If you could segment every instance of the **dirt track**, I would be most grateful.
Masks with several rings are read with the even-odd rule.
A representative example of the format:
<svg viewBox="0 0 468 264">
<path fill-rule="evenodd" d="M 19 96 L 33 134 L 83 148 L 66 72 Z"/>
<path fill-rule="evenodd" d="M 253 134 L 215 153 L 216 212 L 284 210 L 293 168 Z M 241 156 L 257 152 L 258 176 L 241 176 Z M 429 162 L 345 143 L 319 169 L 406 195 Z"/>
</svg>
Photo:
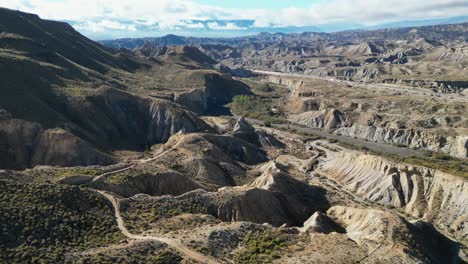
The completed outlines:
<svg viewBox="0 0 468 264">
<path fill-rule="evenodd" d="M 111 194 L 100 190 L 94 190 L 103 196 L 110 201 L 114 209 L 114 215 L 117 221 L 118 227 L 123 235 L 131 239 L 136 240 L 142 241 L 147 240 L 155 241 L 164 243 L 178 251 L 188 258 L 196 261 L 202 263 L 219 263 L 214 258 L 204 255 L 185 246 L 178 240 L 165 237 L 151 236 L 132 234 L 126 227 L 123 219 L 120 212 L 120 203 L 118 199 Z"/>
</svg>

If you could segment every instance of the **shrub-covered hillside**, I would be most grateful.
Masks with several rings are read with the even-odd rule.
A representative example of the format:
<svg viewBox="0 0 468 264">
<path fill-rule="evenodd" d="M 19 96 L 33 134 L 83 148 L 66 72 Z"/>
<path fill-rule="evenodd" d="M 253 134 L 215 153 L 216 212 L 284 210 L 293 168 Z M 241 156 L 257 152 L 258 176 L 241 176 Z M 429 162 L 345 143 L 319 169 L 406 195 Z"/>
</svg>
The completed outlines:
<svg viewBox="0 0 468 264">
<path fill-rule="evenodd" d="M 63 262 L 68 254 L 106 245 L 117 242 L 122 238 L 114 219 L 112 209 L 105 199 L 90 191 L 77 187 L 32 183 L 21 183 L 0 179 L 0 234 L 0 263 L 54 263 Z"/>
</svg>

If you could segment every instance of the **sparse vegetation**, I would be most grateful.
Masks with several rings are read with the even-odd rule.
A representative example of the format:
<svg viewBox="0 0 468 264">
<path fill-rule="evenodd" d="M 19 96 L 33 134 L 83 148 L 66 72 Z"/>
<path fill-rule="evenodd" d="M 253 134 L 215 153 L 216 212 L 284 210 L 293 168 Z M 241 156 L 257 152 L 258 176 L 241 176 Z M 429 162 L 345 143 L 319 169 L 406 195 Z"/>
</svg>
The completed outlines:
<svg viewBox="0 0 468 264">
<path fill-rule="evenodd" d="M 232 103 L 229 104 L 229 106 L 234 113 L 238 115 L 256 119 L 262 120 L 269 123 L 285 123 L 285 116 L 283 110 L 281 110 L 279 106 L 275 104 L 273 100 L 269 98 L 264 98 L 259 96 L 253 95 L 239 95 L 234 97 Z"/>
<path fill-rule="evenodd" d="M 244 238 L 243 243 L 245 246 L 245 248 L 237 253 L 234 259 L 236 263 L 271 263 L 275 259 L 280 258 L 282 253 L 286 250 L 287 246 L 285 239 L 279 231 L 275 230 L 266 230 L 264 231 L 257 231 L 248 233 Z"/>
<path fill-rule="evenodd" d="M 142 175 L 132 171 L 124 171 L 110 176 L 110 177 L 107 178 L 107 182 L 111 183 L 112 184 L 123 184 L 127 182 L 130 178 L 135 176 L 136 175 Z"/>
<path fill-rule="evenodd" d="M 278 123 L 286 123 L 286 118 L 283 107 L 284 102 L 282 100 L 289 91 L 286 87 L 270 83 L 266 83 L 257 80 L 243 79 L 244 82 L 250 86 L 254 95 L 243 95 L 235 96 L 229 106 L 232 112 L 238 115 L 265 121 L 267 124 Z"/>
<path fill-rule="evenodd" d="M 29 180 L 36 182 L 56 182 L 68 177 L 75 176 L 91 176 L 89 177 L 100 175 L 108 170 L 112 170 L 112 168 L 102 168 L 97 166 L 93 167 L 43 167 L 25 170 L 24 173 Z"/>
<path fill-rule="evenodd" d="M 94 254 L 84 255 L 75 259 L 70 263 L 91 263 L 95 264 L 134 263 L 141 263 L 154 264 L 152 263 L 165 264 L 179 263 L 182 261 L 182 257 L 178 254 L 173 252 L 164 245 L 156 242 L 148 242 L 140 244 L 126 248 L 117 250 L 110 250 L 107 252 Z"/>
<path fill-rule="evenodd" d="M 373 151 L 361 145 L 351 144 L 343 142 L 339 142 L 339 145 L 349 148 L 355 149 L 375 155 L 382 156 L 391 160 L 398 163 L 406 163 L 418 166 L 422 166 L 438 170 L 450 174 L 461 177 L 468 178 L 468 163 L 464 160 L 460 159 L 441 153 L 426 151 L 424 152 L 424 156 L 416 156 L 404 157 L 394 154 L 382 152 Z"/>
<path fill-rule="evenodd" d="M 102 173 L 101 170 L 100 170 L 96 168 L 88 168 L 84 167 L 80 168 L 79 167 L 77 168 L 61 169 L 56 172 L 55 176 L 60 178 L 65 177 L 79 175 L 96 176 L 101 174 Z"/>
<path fill-rule="evenodd" d="M 78 187 L 65 186 L 49 184 L 21 183 L 4 180 L 0 180 L 0 226 L 0 262 L 7 263 L 59 263 L 64 261 L 67 252 L 74 251 L 80 251 L 92 248 L 103 246 L 120 241 L 122 237 L 114 221 L 111 208 L 103 198 L 96 194 Z"/>
<path fill-rule="evenodd" d="M 382 154 L 395 162 L 407 163 L 415 165 L 427 167 L 431 168 L 457 176 L 463 177 L 468 179 L 468 163 L 464 160 L 458 159 L 445 154 L 438 153 L 426 151 L 424 157 L 412 156 L 407 158 L 395 155 L 387 154 Z"/>
<path fill-rule="evenodd" d="M 128 200 L 123 203 L 121 207 L 122 213 L 128 224 L 128 228 L 137 232 L 143 231 L 150 226 L 150 224 L 155 223 L 161 220 L 187 213 L 196 214 L 209 214 L 208 202 L 203 200 L 203 197 L 199 196 L 194 196 L 189 199 L 156 199 L 137 201 L 139 200 Z"/>
</svg>

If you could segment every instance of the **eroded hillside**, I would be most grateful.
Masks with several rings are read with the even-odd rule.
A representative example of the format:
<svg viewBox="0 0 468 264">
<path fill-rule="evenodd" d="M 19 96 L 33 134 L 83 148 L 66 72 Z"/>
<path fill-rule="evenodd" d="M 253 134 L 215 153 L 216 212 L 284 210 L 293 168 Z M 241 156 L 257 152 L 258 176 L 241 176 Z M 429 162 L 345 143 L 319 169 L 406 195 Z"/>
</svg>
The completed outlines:
<svg viewBox="0 0 468 264">
<path fill-rule="evenodd" d="M 468 261 L 467 107 L 464 95 L 389 86 L 372 86 L 354 82 L 253 72 L 219 64 L 215 56 L 202 47 L 184 46 L 171 47 L 147 44 L 131 52 L 106 48 L 82 36 L 65 23 L 42 20 L 34 15 L 0 8 L 0 92 L 5 96 L 0 97 L 0 262 L 15 263 L 460 263 Z M 328 45 L 320 51 L 332 56 L 368 56 L 383 49 L 381 45 Z M 451 41 L 462 39 L 463 25 L 448 32 Z M 412 32 L 379 32 L 370 33 L 392 39 Z M 345 34 L 338 40 L 368 38 L 365 33 L 349 36 Z M 278 35 L 258 35 L 264 42 L 277 41 Z M 433 36 L 423 29 L 420 38 Z M 297 38 L 310 38 L 314 35 L 304 35 Z M 242 44 L 241 38 L 231 40 Z M 267 50 L 257 47 L 259 53 Z"/>
</svg>

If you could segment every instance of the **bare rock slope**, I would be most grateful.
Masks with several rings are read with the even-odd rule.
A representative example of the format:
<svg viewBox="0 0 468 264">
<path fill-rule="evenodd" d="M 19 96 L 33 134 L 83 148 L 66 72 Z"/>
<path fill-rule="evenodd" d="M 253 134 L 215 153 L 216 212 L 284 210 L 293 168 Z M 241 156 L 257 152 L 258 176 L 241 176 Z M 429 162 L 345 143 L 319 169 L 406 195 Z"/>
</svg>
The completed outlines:
<svg viewBox="0 0 468 264">
<path fill-rule="evenodd" d="M 433 169 L 428 168 L 395 163 L 379 157 L 349 150 L 336 152 L 329 151 L 320 168 L 323 172 L 345 188 L 368 200 L 402 209 L 410 215 L 433 223 L 440 228 L 466 242 L 468 238 L 468 230 L 466 224 L 468 220 L 468 185 L 465 179 L 447 174 Z"/>
</svg>

